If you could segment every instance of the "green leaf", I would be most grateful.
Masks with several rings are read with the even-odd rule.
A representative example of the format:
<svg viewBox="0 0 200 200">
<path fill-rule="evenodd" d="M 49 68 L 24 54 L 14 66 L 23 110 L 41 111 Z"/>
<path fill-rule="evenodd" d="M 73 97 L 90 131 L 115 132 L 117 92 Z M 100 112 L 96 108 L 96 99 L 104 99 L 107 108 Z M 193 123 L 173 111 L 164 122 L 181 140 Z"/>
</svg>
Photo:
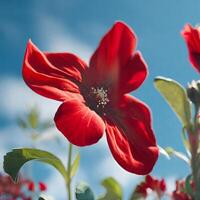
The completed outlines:
<svg viewBox="0 0 200 200">
<path fill-rule="evenodd" d="M 190 148 L 190 146 L 186 131 L 186 130 L 183 126 L 182 130 L 181 137 L 186 151 L 189 158 L 191 157 Z"/>
<path fill-rule="evenodd" d="M 70 178 L 73 178 L 71 177 L 75 176 L 76 172 L 77 172 L 80 160 L 80 155 L 78 152 L 71 166 L 70 174 Z"/>
<path fill-rule="evenodd" d="M 168 153 L 165 149 L 158 145 L 157 145 L 159 149 L 159 153 L 163 155 L 168 159 L 170 159 L 170 157 Z"/>
<path fill-rule="evenodd" d="M 24 129 L 28 128 L 28 126 L 25 120 L 19 117 L 16 119 L 18 125 L 19 125 L 20 128 Z"/>
<path fill-rule="evenodd" d="M 35 160 L 41 162 L 46 163 L 52 166 L 57 169 L 64 178 L 66 181 L 67 179 L 67 173 L 64 166 L 59 158 L 49 152 L 37 149 L 27 148 L 24 148 L 20 149 L 14 149 L 10 152 L 5 155 L 4 158 L 4 168 L 5 172 L 9 174 L 15 182 L 16 181 L 17 181 L 18 174 L 22 166 L 29 161 Z"/>
<path fill-rule="evenodd" d="M 36 108 L 32 108 L 30 112 L 29 114 L 28 112 L 28 121 L 31 127 L 35 129 L 36 128 L 37 128 L 39 121 L 39 114 L 37 109 Z"/>
<path fill-rule="evenodd" d="M 192 195 L 193 195 L 193 190 L 191 186 L 192 175 L 191 174 L 187 176 L 185 182 L 185 189 L 187 194 Z"/>
<path fill-rule="evenodd" d="M 82 182 L 78 184 L 76 188 L 76 193 L 75 191 L 76 199 L 79 200 L 95 200 L 94 194 L 93 192 L 87 184 L 83 182 Z"/>
<path fill-rule="evenodd" d="M 145 200 L 146 199 L 143 195 L 143 194 L 138 193 L 134 192 L 131 197 L 130 200 Z"/>
<path fill-rule="evenodd" d="M 109 177 L 105 179 L 104 179 L 101 184 L 103 185 L 106 190 L 106 194 L 101 197 L 98 198 L 98 200 L 122 200 L 122 196 L 123 194 L 121 186 L 114 178 L 110 177 Z"/>
<path fill-rule="evenodd" d="M 190 165 L 190 161 L 188 157 L 182 153 L 175 150 L 171 147 L 166 147 L 165 150 L 168 154 L 170 156 L 175 156 L 184 161 L 189 165 Z"/>
<path fill-rule="evenodd" d="M 183 127 L 188 127 L 190 126 L 191 114 L 191 109 L 189 100 L 188 100 L 186 92 L 184 88 L 177 82 L 171 79 L 169 79 L 162 77 L 157 77 L 154 81 L 155 86 L 156 88 L 161 94 L 173 110 L 176 114 L 183 125 Z"/>
</svg>

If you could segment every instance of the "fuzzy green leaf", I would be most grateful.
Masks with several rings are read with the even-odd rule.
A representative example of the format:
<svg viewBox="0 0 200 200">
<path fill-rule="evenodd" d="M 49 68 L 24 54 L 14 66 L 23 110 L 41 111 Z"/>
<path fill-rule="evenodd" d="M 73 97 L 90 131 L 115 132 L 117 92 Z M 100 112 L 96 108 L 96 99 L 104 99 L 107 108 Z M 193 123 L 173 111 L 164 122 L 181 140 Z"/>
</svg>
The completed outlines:
<svg viewBox="0 0 200 200">
<path fill-rule="evenodd" d="M 166 101 L 170 106 L 176 114 L 183 125 L 183 127 L 188 127 L 190 126 L 191 114 L 191 109 L 189 100 L 188 100 L 186 92 L 184 88 L 177 82 L 171 79 L 170 79 L 163 77 L 157 77 L 154 81 L 155 86 L 158 91 L 159 91 Z"/>
<path fill-rule="evenodd" d="M 104 179 L 101 184 L 103 185 L 106 190 L 105 196 L 104 194 L 102 197 L 98 198 L 98 200 L 122 200 L 123 193 L 122 190 L 121 186 L 114 178 L 110 177 L 109 177 L 105 179 Z"/>
<path fill-rule="evenodd" d="M 17 181 L 18 174 L 22 166 L 29 161 L 35 160 L 41 162 L 46 163 L 52 166 L 57 169 L 64 178 L 66 181 L 67 179 L 67 173 L 64 166 L 59 158 L 49 152 L 37 149 L 27 148 L 24 148 L 20 149 L 13 149 L 12 151 L 7 153 L 4 157 L 4 169 L 6 173 L 7 173 L 11 176 L 14 181 Z"/>
<path fill-rule="evenodd" d="M 81 182 L 78 186 L 77 184 L 75 195 L 76 195 L 76 199 L 79 200 L 95 200 L 94 194 L 93 192 L 87 184 L 83 182 Z"/>
</svg>

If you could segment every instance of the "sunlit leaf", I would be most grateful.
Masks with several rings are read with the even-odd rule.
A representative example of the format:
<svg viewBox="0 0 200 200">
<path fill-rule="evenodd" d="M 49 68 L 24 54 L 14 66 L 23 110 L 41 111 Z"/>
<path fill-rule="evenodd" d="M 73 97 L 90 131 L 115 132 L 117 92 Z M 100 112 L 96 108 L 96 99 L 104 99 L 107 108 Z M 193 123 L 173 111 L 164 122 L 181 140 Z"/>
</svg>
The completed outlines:
<svg viewBox="0 0 200 200">
<path fill-rule="evenodd" d="M 101 184 L 103 185 L 106 190 L 106 192 L 103 196 L 98 198 L 98 200 L 122 200 L 122 196 L 123 194 L 121 186 L 114 178 L 110 177 L 109 177 L 105 179 L 104 179 Z"/>
<path fill-rule="evenodd" d="M 191 114 L 191 109 L 189 100 L 188 100 L 186 92 L 184 88 L 177 82 L 171 79 L 166 78 L 162 77 L 157 77 L 154 81 L 155 86 L 176 114 L 182 123 L 183 125 L 183 127 L 188 127 L 190 126 Z"/>
<path fill-rule="evenodd" d="M 182 153 L 175 150 L 171 147 L 166 147 L 165 150 L 168 154 L 170 156 L 175 156 L 184 161 L 188 164 L 190 164 L 190 161 L 188 157 Z"/>
<path fill-rule="evenodd" d="M 29 161 L 35 160 L 41 162 L 46 163 L 52 166 L 57 169 L 64 178 L 66 181 L 67 179 L 67 173 L 64 166 L 59 158 L 49 152 L 37 149 L 27 148 L 24 148 L 20 149 L 14 149 L 10 152 L 5 155 L 4 158 L 4 168 L 5 172 L 9 174 L 15 182 L 16 181 L 17 181 L 18 174 L 22 166 Z"/>
<path fill-rule="evenodd" d="M 166 150 L 160 146 L 158 145 L 159 150 L 160 154 L 164 155 L 167 159 L 170 159 L 170 157 Z"/>
<path fill-rule="evenodd" d="M 35 129 L 36 128 L 37 128 L 39 121 L 39 114 L 37 109 L 36 108 L 32 108 L 30 112 L 28 114 L 28 121 L 31 127 Z"/>
<path fill-rule="evenodd" d="M 190 148 L 189 139 L 188 141 L 187 134 L 185 128 L 183 128 L 182 131 L 181 137 L 186 151 L 189 158 L 190 156 L 191 158 Z"/>
<path fill-rule="evenodd" d="M 76 173 L 78 169 L 80 159 L 80 155 L 78 152 L 71 166 L 70 174 L 70 178 L 73 178 L 71 177 L 75 176 Z"/>
<path fill-rule="evenodd" d="M 76 195 L 76 199 L 79 200 L 95 200 L 94 194 L 93 192 L 87 184 L 83 182 L 81 182 L 81 183 L 77 185 L 75 195 Z"/>
</svg>

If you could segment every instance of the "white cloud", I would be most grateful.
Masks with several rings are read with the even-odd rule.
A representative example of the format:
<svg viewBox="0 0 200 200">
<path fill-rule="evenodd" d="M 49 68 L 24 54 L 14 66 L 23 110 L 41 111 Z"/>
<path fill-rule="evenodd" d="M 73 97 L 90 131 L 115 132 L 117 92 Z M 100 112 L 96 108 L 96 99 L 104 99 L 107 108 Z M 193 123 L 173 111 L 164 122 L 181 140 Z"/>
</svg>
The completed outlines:
<svg viewBox="0 0 200 200">
<path fill-rule="evenodd" d="M 0 99 L 0 109 L 4 116 L 13 119 L 20 115 L 21 114 L 28 111 L 28 108 L 29 110 L 31 106 L 38 106 L 41 111 L 41 116 L 45 118 L 48 118 L 49 116 L 53 117 L 53 116 L 56 111 L 58 106 L 59 106 L 60 102 L 55 101 L 47 99 L 36 94 L 32 91 L 26 85 L 23 81 L 13 77 L 2 77 L 0 81 L 0 93 L 3 98 Z"/>
<path fill-rule="evenodd" d="M 40 39 L 41 41 L 47 49 L 47 51 L 51 51 L 55 52 L 59 51 L 60 52 L 70 52 L 75 54 L 85 61 L 86 62 L 88 62 L 90 57 L 91 56 L 93 51 L 91 47 L 87 44 L 80 40 L 80 38 L 75 37 L 71 31 L 68 27 L 63 27 L 63 24 L 59 23 L 60 22 L 55 20 L 55 19 L 48 16 L 43 16 L 40 21 L 41 24 L 38 24 L 38 27 L 40 27 Z"/>
<path fill-rule="evenodd" d="M 128 187 L 128 186 L 134 182 L 136 182 L 140 180 L 142 178 L 139 176 L 135 175 L 128 172 L 127 172 L 118 165 L 112 156 L 113 155 L 109 155 L 102 161 L 101 162 L 98 168 L 98 170 L 99 176 L 103 171 L 103 175 L 106 177 L 110 176 L 114 177 L 117 181 L 119 181 L 124 188 Z"/>
<path fill-rule="evenodd" d="M 166 179 L 167 191 L 169 192 L 173 192 L 171 191 L 175 190 L 175 183 L 177 179 L 177 177 L 173 176 L 169 176 L 171 177 L 167 177 Z"/>
</svg>

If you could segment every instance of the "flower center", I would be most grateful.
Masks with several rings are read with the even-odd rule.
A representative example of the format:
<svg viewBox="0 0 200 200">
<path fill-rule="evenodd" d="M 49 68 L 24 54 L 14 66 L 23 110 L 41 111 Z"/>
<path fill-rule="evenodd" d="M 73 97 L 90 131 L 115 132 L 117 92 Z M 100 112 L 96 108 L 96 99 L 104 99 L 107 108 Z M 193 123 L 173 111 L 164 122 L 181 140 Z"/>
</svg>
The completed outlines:
<svg viewBox="0 0 200 200">
<path fill-rule="evenodd" d="M 96 108 L 103 108 L 107 105 L 109 101 L 108 96 L 108 90 L 103 88 L 104 87 L 91 87 L 90 94 L 93 98 L 96 103 Z"/>
</svg>

